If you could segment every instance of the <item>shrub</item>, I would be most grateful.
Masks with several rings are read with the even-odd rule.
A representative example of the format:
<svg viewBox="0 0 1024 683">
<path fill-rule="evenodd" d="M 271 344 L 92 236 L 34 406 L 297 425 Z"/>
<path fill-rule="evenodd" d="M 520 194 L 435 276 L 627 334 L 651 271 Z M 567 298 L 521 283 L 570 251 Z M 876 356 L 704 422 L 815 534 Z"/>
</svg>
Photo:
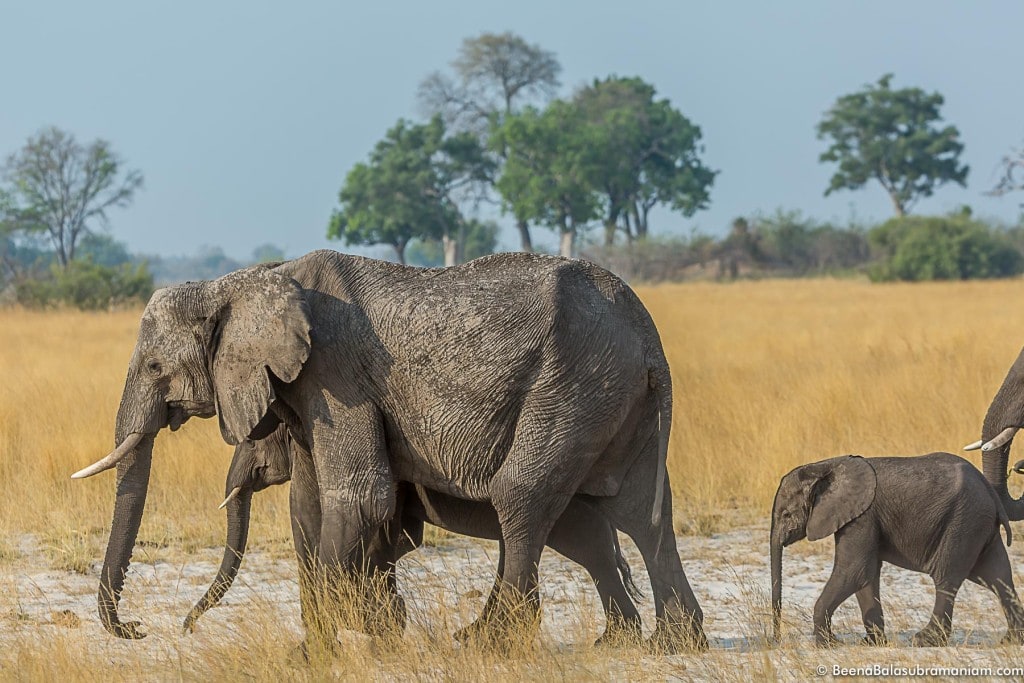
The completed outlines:
<svg viewBox="0 0 1024 683">
<path fill-rule="evenodd" d="M 145 264 L 110 266 L 99 265 L 87 259 L 72 261 L 65 270 L 52 265 L 48 276 L 26 279 L 16 284 L 17 302 L 30 307 L 45 307 L 64 304 L 87 310 L 105 309 L 132 303 L 146 303 L 153 291 L 153 278 Z"/>
<path fill-rule="evenodd" d="M 868 273 L 874 281 L 900 280 L 908 281 L 977 279 L 1007 277 L 1024 272 L 1024 258 L 1012 244 L 1006 234 L 970 217 L 966 211 L 946 216 L 912 216 L 891 219 L 870 231 L 869 238 L 880 254 L 880 260 Z"/>
</svg>

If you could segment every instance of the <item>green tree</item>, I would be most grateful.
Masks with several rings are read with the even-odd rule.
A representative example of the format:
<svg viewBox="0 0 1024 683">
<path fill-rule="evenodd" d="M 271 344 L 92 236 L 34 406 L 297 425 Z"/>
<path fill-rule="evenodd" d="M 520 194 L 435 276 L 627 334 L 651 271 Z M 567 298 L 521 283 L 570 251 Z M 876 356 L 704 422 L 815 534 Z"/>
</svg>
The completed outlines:
<svg viewBox="0 0 1024 683">
<path fill-rule="evenodd" d="M 622 230 L 630 241 L 634 237 L 647 238 L 649 213 L 657 204 L 666 205 L 688 217 L 707 206 L 716 172 L 703 165 L 699 156 L 702 151 L 700 129 L 664 99 L 656 99 L 655 87 L 638 78 L 610 77 L 593 83 L 577 92 L 573 100 L 584 121 L 585 146 L 592 158 L 587 165 L 590 183 L 602 197 L 606 246 L 613 244 L 616 231 Z"/>
<path fill-rule="evenodd" d="M 40 233 L 48 235 L 60 265 L 65 268 L 74 260 L 80 239 L 92 232 L 94 224 L 106 225 L 108 209 L 130 205 L 136 191 L 142 187 L 143 177 L 138 170 L 123 170 L 123 161 L 113 152 L 109 143 L 103 140 L 96 140 L 87 146 L 79 145 L 74 136 L 52 126 L 30 138 L 22 149 L 8 157 L 3 168 L 7 209 L 4 222 L 25 234 Z"/>
<path fill-rule="evenodd" d="M 889 195 L 897 216 L 904 216 L 919 198 L 931 196 L 936 187 L 950 181 L 964 186 L 969 168 L 958 161 L 963 148 L 957 128 L 951 125 L 941 127 L 940 109 L 945 99 L 938 93 L 927 93 L 918 88 L 891 89 L 892 74 L 886 74 L 874 85 L 869 85 L 860 91 L 840 97 L 817 126 L 817 137 L 831 143 L 818 160 L 839 164 L 824 195 L 843 189 L 856 190 L 873 180 L 878 181 Z"/>
<path fill-rule="evenodd" d="M 375 147 L 368 162 L 357 164 L 348 174 L 339 194 L 340 208 L 333 213 L 326 236 L 333 239 L 343 239 L 346 244 L 387 244 L 393 247 L 399 262 L 405 263 L 405 247 L 413 238 L 442 240 L 445 245 L 446 264 L 452 265 L 457 259 L 458 237 L 465 223 L 458 205 L 458 195 L 489 177 L 489 162 L 475 137 L 468 133 L 446 136 L 444 122 L 436 115 L 428 124 L 411 124 L 401 119 Z"/>
<path fill-rule="evenodd" d="M 528 103 L 546 103 L 557 91 L 561 66 L 553 53 L 525 41 L 522 37 L 510 32 L 500 34 L 486 33 L 463 41 L 457 57 L 451 64 L 453 76 L 437 72 L 431 74 L 420 84 L 418 96 L 421 108 L 429 116 L 440 114 L 452 130 L 474 133 L 484 147 L 493 121 L 498 122 L 518 111 Z M 523 251 L 533 251 L 528 221 L 516 215 L 516 223 Z M 503 159 L 505 150 L 498 147 L 492 149 Z"/>
<path fill-rule="evenodd" d="M 1020 274 L 1024 269 L 1024 257 L 1009 241 L 1006 235 L 994 230 L 984 223 L 971 218 L 969 212 L 960 212 L 946 216 L 911 216 L 894 218 L 871 230 L 868 237 L 881 254 L 881 261 L 871 274 L 875 280 L 954 280 L 1005 277 Z"/>
<path fill-rule="evenodd" d="M 563 101 L 555 100 L 542 113 L 531 107 L 518 114 L 507 118 L 494 132 L 490 142 L 507 150 L 507 159 L 496 186 L 502 198 L 504 208 L 517 216 L 556 230 L 560 236 L 560 254 L 571 257 L 577 233 L 590 221 L 596 218 L 599 210 L 597 198 L 591 188 L 589 163 L 590 159 L 585 137 L 581 135 L 583 123 L 579 108 Z"/>
</svg>

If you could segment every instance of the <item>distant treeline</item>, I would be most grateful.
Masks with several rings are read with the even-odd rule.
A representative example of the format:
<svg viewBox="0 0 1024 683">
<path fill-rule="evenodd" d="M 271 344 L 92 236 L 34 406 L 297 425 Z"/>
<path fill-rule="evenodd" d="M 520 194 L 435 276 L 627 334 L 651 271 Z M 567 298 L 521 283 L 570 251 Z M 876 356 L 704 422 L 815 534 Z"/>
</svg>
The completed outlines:
<svg viewBox="0 0 1024 683">
<path fill-rule="evenodd" d="M 203 246 L 192 256 L 161 256 L 131 253 L 125 244 L 103 233 L 88 234 L 81 239 L 75 258 L 64 266 L 60 265 L 58 254 L 43 240 L 28 241 L 8 238 L 0 239 L 0 303 L 19 303 L 33 308 L 64 304 L 86 309 L 101 309 L 147 302 L 156 287 L 192 280 L 212 279 L 254 263 L 284 260 L 284 251 L 272 244 L 261 245 L 254 250 L 250 259 L 242 261 L 228 257 L 219 246 Z"/>
<path fill-rule="evenodd" d="M 1008 225 L 975 219 L 967 206 L 954 213 L 941 216 L 902 216 L 871 227 L 859 224 L 837 225 L 802 216 L 799 212 L 781 210 L 773 214 L 736 219 L 724 239 L 696 233 L 686 238 L 657 238 L 609 247 L 591 246 L 583 249 L 583 257 L 598 262 L 631 281 L 655 282 L 694 279 L 719 279 L 837 275 L 864 275 L 875 281 L 961 280 L 966 279 L 1010 277 L 1024 272 L 1024 224 Z"/>
</svg>

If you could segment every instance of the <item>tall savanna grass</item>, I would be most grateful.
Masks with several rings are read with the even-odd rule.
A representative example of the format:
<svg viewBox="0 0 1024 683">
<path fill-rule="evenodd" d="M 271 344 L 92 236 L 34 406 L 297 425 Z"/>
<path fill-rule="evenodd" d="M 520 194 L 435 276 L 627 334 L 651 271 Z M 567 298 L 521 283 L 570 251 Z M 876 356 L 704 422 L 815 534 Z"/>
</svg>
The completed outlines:
<svg viewBox="0 0 1024 683">
<path fill-rule="evenodd" d="M 801 463 L 849 453 L 867 455 L 917 455 L 940 450 L 959 452 L 963 445 L 979 438 L 984 412 L 1024 342 L 1024 317 L 1018 305 L 1024 286 L 1020 280 L 883 285 L 851 280 L 790 280 L 724 284 L 702 283 L 639 288 L 639 293 L 655 318 L 672 368 L 675 406 L 669 466 L 682 524 L 687 524 L 687 508 L 695 515 L 730 508 L 753 509 L 766 518 L 779 477 Z"/>
<path fill-rule="evenodd" d="M 956 451 L 979 436 L 983 412 L 1024 341 L 1024 316 L 1018 311 L 1024 281 L 877 285 L 853 280 L 797 280 L 667 285 L 637 288 L 657 323 L 672 368 L 675 404 L 669 466 L 681 530 L 709 530 L 706 521 L 690 527 L 691 519 L 732 509 L 765 515 L 780 476 L 797 464 L 845 453 L 913 455 L 938 450 Z M 106 532 L 113 503 L 113 474 L 73 482 L 68 475 L 111 449 L 114 421 L 140 311 L 110 313 L 46 312 L 0 309 L 0 529 L 7 539 L 20 532 L 35 532 L 52 541 L 56 557 L 62 554 L 61 544 Z M 157 439 L 147 511 L 140 536 L 143 549 L 213 547 L 221 541 L 223 517 L 215 512 L 232 450 L 221 441 L 215 420 L 192 420 L 176 433 L 164 433 Z M 256 543 L 285 543 L 289 533 L 285 486 L 257 496 L 252 537 Z"/>
</svg>

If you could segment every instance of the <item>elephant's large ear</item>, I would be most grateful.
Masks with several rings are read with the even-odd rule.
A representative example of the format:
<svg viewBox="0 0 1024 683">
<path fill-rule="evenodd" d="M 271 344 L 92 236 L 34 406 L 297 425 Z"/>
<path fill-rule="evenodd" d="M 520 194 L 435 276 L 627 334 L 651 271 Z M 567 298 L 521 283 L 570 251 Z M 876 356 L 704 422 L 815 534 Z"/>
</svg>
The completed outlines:
<svg viewBox="0 0 1024 683">
<path fill-rule="evenodd" d="M 209 335 L 210 368 L 222 436 L 229 444 L 238 444 L 248 437 L 266 414 L 275 397 L 268 371 L 285 383 L 295 380 L 310 352 L 310 315 L 300 287 L 295 281 L 263 266 L 258 266 L 231 273 L 210 283 L 218 308 L 211 321 L 213 328 Z"/>
<path fill-rule="evenodd" d="M 844 456 L 806 466 L 809 473 L 816 478 L 816 482 L 811 488 L 811 506 L 806 529 L 808 540 L 815 541 L 835 533 L 844 526 L 864 513 L 873 502 L 876 488 L 876 477 L 873 467 L 861 456 Z"/>
</svg>

